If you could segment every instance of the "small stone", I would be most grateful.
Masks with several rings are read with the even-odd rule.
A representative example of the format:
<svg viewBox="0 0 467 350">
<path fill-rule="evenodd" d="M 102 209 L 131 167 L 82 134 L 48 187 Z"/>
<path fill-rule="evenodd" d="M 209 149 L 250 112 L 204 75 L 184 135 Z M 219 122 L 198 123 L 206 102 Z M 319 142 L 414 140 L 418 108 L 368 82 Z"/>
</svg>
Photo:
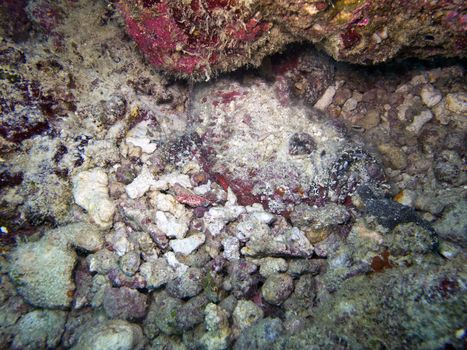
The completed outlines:
<svg viewBox="0 0 467 350">
<path fill-rule="evenodd" d="M 292 292 L 294 288 L 293 278 L 287 274 L 274 274 L 267 278 L 264 284 L 261 289 L 262 295 L 267 302 L 274 305 L 278 305 L 282 304 Z"/>
<path fill-rule="evenodd" d="M 438 244 L 437 238 L 433 236 L 433 234 L 424 228 L 414 223 L 408 223 L 406 224 L 399 224 L 388 234 L 384 238 L 387 246 L 392 255 L 402 255 L 404 256 L 410 254 L 425 254 L 433 251 Z"/>
<path fill-rule="evenodd" d="M 188 255 L 200 247 L 204 243 L 206 238 L 204 234 L 200 233 L 197 233 L 183 239 L 176 239 L 169 242 L 170 246 L 175 253 L 180 253 L 184 255 Z"/>
<path fill-rule="evenodd" d="M 360 119 L 358 121 L 358 125 L 362 127 L 367 130 L 375 127 L 379 124 L 381 119 L 380 117 L 380 113 L 376 110 L 370 110 Z"/>
<path fill-rule="evenodd" d="M 414 115 L 413 122 L 405 128 L 407 129 L 406 130 L 414 134 L 419 135 L 424 125 L 428 122 L 433 118 L 433 114 L 429 110 L 425 110 L 419 114 L 415 116 Z"/>
<path fill-rule="evenodd" d="M 213 303 L 209 303 L 205 308 L 204 312 L 205 316 L 204 320 L 206 329 L 209 331 L 217 331 L 229 326 L 229 322 L 228 320 L 229 316 L 227 312 L 222 308 Z"/>
<path fill-rule="evenodd" d="M 423 102 L 426 106 L 430 108 L 434 106 L 440 102 L 442 98 L 442 97 L 441 93 L 430 84 L 426 84 L 428 85 L 424 85 L 420 93 Z"/>
<path fill-rule="evenodd" d="M 405 154 L 400 148 L 395 146 L 391 144 L 381 144 L 378 146 L 378 150 L 389 160 L 390 166 L 394 169 L 401 170 L 406 168 L 407 166 L 407 158 Z"/>
<path fill-rule="evenodd" d="M 166 212 L 161 211 L 157 211 L 155 217 L 155 222 L 157 226 L 167 237 L 181 239 L 185 236 L 189 228 L 187 220 L 182 221 L 177 219 L 173 214 Z"/>
<path fill-rule="evenodd" d="M 228 291 L 230 291 L 233 296 L 237 298 L 242 298 L 249 294 L 255 286 L 258 281 L 255 275 L 253 275 L 257 270 L 257 266 L 251 262 L 241 259 L 240 260 L 236 260 L 230 263 L 228 267 L 228 275 L 223 284 L 223 288 Z"/>
<path fill-rule="evenodd" d="M 178 261 L 178 260 L 173 252 L 168 252 L 164 254 L 164 256 L 168 265 L 173 269 L 174 269 L 177 275 L 180 276 L 184 274 L 188 268 L 188 266 Z"/>
<path fill-rule="evenodd" d="M 306 273 L 313 275 L 317 275 L 320 271 L 324 260 L 316 259 L 293 259 L 288 261 L 288 268 L 287 272 L 291 275 L 295 277 L 295 276 L 299 276 Z"/>
<path fill-rule="evenodd" d="M 333 99 L 336 92 L 336 88 L 333 86 L 329 86 L 322 96 L 320 98 L 315 104 L 314 107 L 322 111 L 323 111 L 331 104 Z"/>
<path fill-rule="evenodd" d="M 145 164 L 142 169 L 140 174 L 129 184 L 125 188 L 126 192 L 131 199 L 136 199 L 142 197 L 150 188 L 155 182 L 155 179 L 148 167 Z"/>
<path fill-rule="evenodd" d="M 245 329 L 253 324 L 264 316 L 263 310 L 253 302 L 249 300 L 239 300 L 233 312 L 233 323 L 236 328 L 241 331 Z"/>
<path fill-rule="evenodd" d="M 462 253 L 462 248 L 454 244 L 447 241 L 441 241 L 440 243 L 439 250 L 440 254 L 445 258 L 451 260 L 455 258 L 457 256 Z"/>
<path fill-rule="evenodd" d="M 120 258 L 120 263 L 119 261 L 120 268 L 122 271 L 124 273 L 128 276 L 132 276 L 138 271 L 140 264 L 141 260 L 139 252 L 132 251 L 127 253 Z"/>
<path fill-rule="evenodd" d="M 300 132 L 302 133 L 294 133 L 289 140 L 289 154 L 293 156 L 301 156 L 310 154 L 316 150 L 316 143 L 312 137 L 312 136 L 307 133 Z"/>
<path fill-rule="evenodd" d="M 222 241 L 223 249 L 224 247 L 223 256 L 229 261 L 231 261 L 240 259 L 240 244 L 239 240 L 235 237 L 228 237 Z"/>
<path fill-rule="evenodd" d="M 79 338 L 77 344 L 71 349 L 76 350 L 113 350 L 117 349 L 122 350 L 128 350 L 141 349 L 144 343 L 144 339 L 141 327 L 123 320 L 108 320 L 96 326 L 91 323 L 89 328 L 85 329 Z"/>
<path fill-rule="evenodd" d="M 448 207 L 442 212 L 442 217 L 435 222 L 434 228 L 441 238 L 450 240 L 457 243 L 463 247 L 467 246 L 467 224 L 466 220 L 467 216 L 467 204 L 465 200 L 460 200 L 449 207 Z"/>
<path fill-rule="evenodd" d="M 15 334 L 11 349 L 44 349 L 55 348 L 59 345 L 64 328 L 67 314 L 63 311 L 51 310 L 35 310 L 21 317 L 21 318 L 15 327 Z"/>
<path fill-rule="evenodd" d="M 171 297 L 164 291 L 153 295 L 155 296 L 150 310 L 145 322 L 154 323 L 161 332 L 167 335 L 181 334 L 182 330 L 178 321 L 179 313 L 183 306 L 183 302 L 179 299 Z"/>
<path fill-rule="evenodd" d="M 87 261 L 89 266 L 89 270 L 92 272 L 96 272 L 103 275 L 107 274 L 110 270 L 116 266 L 118 257 L 112 252 L 106 249 L 102 249 L 96 253 L 92 254 L 87 257 Z"/>
<path fill-rule="evenodd" d="M 151 186 L 151 190 L 156 191 L 166 191 L 171 187 L 177 184 L 183 187 L 191 189 L 192 187 L 191 181 L 189 176 L 185 174 L 175 173 L 169 173 L 158 178 L 156 182 Z"/>
<path fill-rule="evenodd" d="M 231 332 L 229 325 L 227 312 L 220 307 L 212 303 L 211 303 L 206 306 L 205 311 L 205 318 L 204 320 L 207 331 L 202 337 L 200 341 L 204 349 L 211 350 L 217 350 L 228 349 L 229 345 L 229 339 Z"/>
<path fill-rule="evenodd" d="M 166 284 L 172 279 L 176 277 L 174 274 L 174 270 L 167 264 L 166 260 L 162 258 L 159 258 L 154 261 L 143 263 L 140 267 L 140 274 L 146 282 L 148 289 L 152 290 L 160 287 Z"/>
<path fill-rule="evenodd" d="M 450 111 L 457 114 L 461 114 L 465 116 L 467 113 L 467 94 L 465 93 L 451 93 L 447 95 L 446 96 L 445 100 L 446 104 L 446 108 Z"/>
<path fill-rule="evenodd" d="M 284 344 L 286 339 L 284 335 L 285 331 L 281 321 L 279 319 L 267 318 L 266 319 L 260 320 L 255 324 L 244 332 L 241 333 L 233 348 L 235 350 L 244 350 L 251 349 L 260 350 L 281 349 L 285 349 L 288 347 Z"/>
<path fill-rule="evenodd" d="M 126 142 L 136 147 L 140 147 L 143 153 L 152 154 L 157 148 L 157 143 L 152 140 L 148 135 L 149 131 L 149 128 L 151 121 L 147 120 L 148 121 L 143 121 L 139 123 L 128 132 L 126 136 Z"/>
<path fill-rule="evenodd" d="M 104 240 L 103 233 L 94 225 L 86 223 L 77 223 L 59 227 L 56 229 L 48 231 L 44 235 L 50 238 L 62 240 L 65 242 L 69 243 L 74 247 L 81 249 L 87 252 L 96 252 L 102 248 L 104 244 Z"/>
<path fill-rule="evenodd" d="M 92 220 L 100 227 L 104 229 L 108 228 L 112 226 L 112 221 L 115 211 L 115 205 L 110 199 L 108 193 L 108 177 L 104 170 L 99 168 L 96 168 L 91 170 L 81 172 L 73 178 L 73 195 L 76 203 L 88 212 Z"/>
<path fill-rule="evenodd" d="M 48 308 L 64 308 L 69 307 L 72 301 L 75 285 L 73 281 L 73 271 L 77 257 L 76 253 L 65 245 L 49 240 L 45 237 L 36 242 L 21 244 L 14 249 L 10 255 L 9 275 L 15 284 L 19 293 L 31 304 L 39 307 Z"/>
<path fill-rule="evenodd" d="M 209 210 L 204 216 L 204 220 L 206 229 L 214 236 L 218 235 L 222 231 L 226 224 L 238 218 L 241 214 L 245 212 L 245 208 L 241 206 L 235 206 L 218 207 L 214 207 Z"/>
<path fill-rule="evenodd" d="M 262 276 L 266 278 L 270 276 L 278 273 L 287 271 L 288 265 L 285 259 L 281 258 L 277 258 L 267 257 L 268 258 L 261 259 L 259 263 L 260 265 L 260 269 L 259 271 Z"/>
<path fill-rule="evenodd" d="M 463 162 L 456 151 L 444 150 L 436 157 L 436 161 L 433 168 L 434 174 L 438 181 L 447 183 L 452 184 L 456 183 L 458 178 L 461 174 L 461 170 L 463 167 Z"/>
<path fill-rule="evenodd" d="M 107 287 L 105 290 L 103 304 L 105 312 L 110 318 L 130 320 L 135 320 L 142 319 L 146 315 L 147 301 L 147 296 L 133 289 L 125 287 L 115 288 Z"/>
<path fill-rule="evenodd" d="M 262 233 L 258 233 L 258 236 L 254 235 L 247 243 L 245 247 L 241 249 L 241 253 L 247 256 L 258 257 L 276 255 L 291 257 L 310 257 L 313 253 L 313 246 L 306 237 L 304 233 L 294 226 L 292 229 L 285 230 L 284 232 L 273 237 L 267 234 Z"/>
<path fill-rule="evenodd" d="M 352 97 L 353 98 L 349 98 L 344 104 L 342 108 L 343 111 L 346 112 L 350 112 L 356 109 L 357 105 L 358 105 L 358 101 L 356 99 Z"/>
<path fill-rule="evenodd" d="M 181 299 L 189 298 L 193 297 L 201 292 L 203 288 L 202 284 L 203 280 L 203 274 L 201 269 L 195 268 L 189 268 L 184 274 L 168 282 L 166 289 L 169 294 L 174 297 Z"/>
</svg>

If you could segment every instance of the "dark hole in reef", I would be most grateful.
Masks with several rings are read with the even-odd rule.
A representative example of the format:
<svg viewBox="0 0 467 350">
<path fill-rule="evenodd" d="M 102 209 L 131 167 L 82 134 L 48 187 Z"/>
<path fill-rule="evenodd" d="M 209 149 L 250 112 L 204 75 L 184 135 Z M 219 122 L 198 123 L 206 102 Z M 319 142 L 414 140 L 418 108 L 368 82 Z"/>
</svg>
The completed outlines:
<svg viewBox="0 0 467 350">
<path fill-rule="evenodd" d="M 432 41 L 436 38 L 432 35 L 430 34 L 426 35 L 425 36 L 425 40 Z"/>
</svg>

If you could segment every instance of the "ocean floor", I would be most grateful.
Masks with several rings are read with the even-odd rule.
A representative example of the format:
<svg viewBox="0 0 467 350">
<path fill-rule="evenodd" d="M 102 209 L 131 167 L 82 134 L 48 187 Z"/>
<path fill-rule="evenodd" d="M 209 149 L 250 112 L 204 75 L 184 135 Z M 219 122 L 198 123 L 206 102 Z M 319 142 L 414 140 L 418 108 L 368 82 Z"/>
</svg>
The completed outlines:
<svg viewBox="0 0 467 350">
<path fill-rule="evenodd" d="M 244 69 L 199 83 L 175 80 L 153 70 L 128 36 L 116 8 L 104 1 L 31 1 L 24 14 L 29 21 L 13 15 L 0 40 L 0 348 L 5 349 L 391 349 L 462 349 L 466 347 L 467 274 L 466 263 L 467 233 L 466 170 L 467 88 L 464 62 L 455 60 L 397 61 L 369 68 L 336 62 L 309 46 L 291 46 L 287 51 L 266 59 L 259 69 Z"/>
</svg>

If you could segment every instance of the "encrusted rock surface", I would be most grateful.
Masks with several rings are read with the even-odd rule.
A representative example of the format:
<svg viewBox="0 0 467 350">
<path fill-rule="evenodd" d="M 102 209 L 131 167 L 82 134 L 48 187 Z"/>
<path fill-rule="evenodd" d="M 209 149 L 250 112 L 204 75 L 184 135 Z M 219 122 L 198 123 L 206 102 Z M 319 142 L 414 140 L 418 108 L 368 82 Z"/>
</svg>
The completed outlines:
<svg viewBox="0 0 467 350">
<path fill-rule="evenodd" d="M 76 253 L 65 245 L 43 238 L 40 241 L 22 244 L 13 251 L 10 257 L 10 261 L 9 274 L 16 285 L 18 292 L 31 304 L 39 307 L 48 308 L 66 308 L 71 304 L 75 287 L 72 274 L 76 259 Z"/>
<path fill-rule="evenodd" d="M 324 1 L 309 1 L 299 0 L 280 2 L 268 0 L 190 1 L 125 1 L 120 2 L 120 9 L 126 22 L 128 33 L 136 42 L 151 64 L 160 69 L 185 77 L 207 78 L 219 71 L 230 71 L 247 64 L 258 66 L 262 58 L 281 49 L 287 43 L 305 40 L 315 43 L 336 59 L 356 63 L 377 63 L 386 61 L 399 53 L 421 57 L 431 57 L 435 55 L 456 56 L 465 56 L 465 5 L 462 1 L 424 2 L 354 0 Z"/>
<path fill-rule="evenodd" d="M 467 175 L 465 170 L 466 100 L 465 68 L 456 60 L 412 60 L 369 67 L 339 63 L 309 47 L 294 46 L 263 61 L 259 69 L 242 70 L 207 83 L 193 84 L 161 75 L 139 55 L 113 2 L 84 0 L 68 1 L 34 0 L 0 4 L 0 94 L 0 348 L 32 348 L 123 349 L 260 349 L 383 348 L 462 349 L 465 339 L 465 207 Z M 320 41 L 323 46 L 343 44 L 340 34 L 355 16 L 369 16 L 369 22 L 352 22 L 351 30 L 361 35 L 361 42 L 338 53 L 365 60 L 368 35 L 374 29 L 382 40 L 371 53 L 384 60 L 390 49 L 418 37 L 397 37 L 399 30 L 414 23 L 390 23 L 386 39 L 373 16 L 375 7 L 388 9 L 389 2 L 343 1 L 306 2 L 320 8 L 318 14 L 303 13 L 302 1 L 260 2 L 271 7 L 271 13 L 255 12 L 256 1 L 249 1 L 256 28 L 235 1 L 200 1 L 219 23 L 209 33 L 221 33 L 230 30 L 226 22 L 246 23 L 243 49 L 258 41 L 258 50 L 275 50 L 278 43 L 261 41 L 286 27 L 288 37 L 312 35 L 320 22 L 328 35 Z M 454 1 L 408 4 L 402 18 L 418 18 L 410 12 L 418 6 L 461 6 Z M 132 6 L 168 6 L 172 12 L 181 1 L 134 1 Z M 343 25 L 335 33 L 325 24 L 331 13 Z M 451 46 L 454 36 L 438 45 L 439 36 L 433 32 L 434 51 Z M 245 54 L 239 49 L 224 60 L 226 67 Z M 239 8 L 234 17 L 221 17 L 227 6 Z M 298 28 L 292 19 L 311 21 L 311 27 Z M 196 29 L 191 34 L 205 40 L 207 34 Z M 269 31 L 260 32 L 264 22 L 275 24 Z M 350 18 L 338 18 L 351 7 Z M 11 12 L 11 20 L 4 16 L 5 5 Z M 418 23 L 423 37 L 426 22 Z M 250 49 L 259 62 L 262 54 Z M 176 56 L 183 60 L 183 46 Z"/>
</svg>

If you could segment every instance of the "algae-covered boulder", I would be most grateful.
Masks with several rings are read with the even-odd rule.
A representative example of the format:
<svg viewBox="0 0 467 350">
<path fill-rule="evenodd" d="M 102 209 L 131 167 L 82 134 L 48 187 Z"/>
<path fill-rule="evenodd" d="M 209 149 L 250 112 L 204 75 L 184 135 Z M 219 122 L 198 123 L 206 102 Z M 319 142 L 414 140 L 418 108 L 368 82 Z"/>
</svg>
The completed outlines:
<svg viewBox="0 0 467 350">
<path fill-rule="evenodd" d="M 467 294 L 465 289 L 466 275 L 465 265 L 461 259 L 453 260 L 443 266 L 438 259 L 431 262 L 407 268 L 390 269 L 385 272 L 352 278 L 343 283 L 332 299 L 318 307 L 313 314 L 315 320 L 312 326 L 287 341 L 286 349 L 315 349 L 334 348 L 365 349 L 425 349 L 462 348 L 462 339 L 456 337 L 456 332 L 462 331 L 466 321 Z"/>
<path fill-rule="evenodd" d="M 23 316 L 16 325 L 14 341 L 13 340 L 12 348 L 17 349 L 28 349 L 55 348 L 60 342 L 64 328 L 67 314 L 63 311 L 51 310 L 35 310 Z"/>
<path fill-rule="evenodd" d="M 123 350 L 142 349 L 144 344 L 143 334 L 140 326 L 128 322 L 123 320 L 109 320 L 111 321 L 104 322 L 95 327 L 93 325 L 84 331 L 80 337 L 77 344 L 71 349 L 78 350 L 114 350 L 116 349 Z"/>
<path fill-rule="evenodd" d="M 70 306 L 72 299 L 75 286 L 72 275 L 77 257 L 76 253 L 66 245 L 54 240 L 44 238 L 36 242 L 21 244 L 11 253 L 10 258 L 9 274 L 15 284 L 20 295 L 24 297 L 28 302 L 35 306 L 46 308 L 65 308 Z"/>
</svg>

